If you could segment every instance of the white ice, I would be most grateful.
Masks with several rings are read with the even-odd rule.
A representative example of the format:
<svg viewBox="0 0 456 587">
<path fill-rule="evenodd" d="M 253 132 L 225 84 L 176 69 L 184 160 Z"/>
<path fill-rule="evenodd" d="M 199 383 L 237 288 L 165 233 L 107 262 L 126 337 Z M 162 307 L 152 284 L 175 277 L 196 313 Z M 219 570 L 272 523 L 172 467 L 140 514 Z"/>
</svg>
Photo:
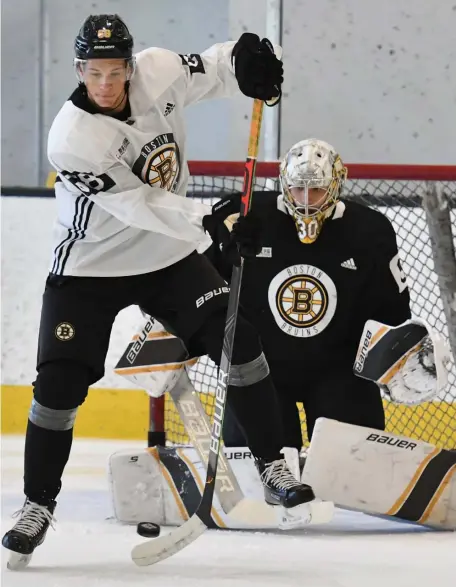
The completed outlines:
<svg viewBox="0 0 456 587">
<path fill-rule="evenodd" d="M 127 586 L 170 587 L 381 587 L 456 587 L 456 533 L 432 531 L 414 526 L 396 523 L 338 510 L 334 521 L 329 525 L 300 532 L 250 532 L 208 531 L 201 538 L 177 555 L 152 567 L 138 568 L 130 560 L 130 548 L 143 539 L 137 535 L 133 526 L 120 525 L 112 519 L 106 472 L 107 457 L 115 450 L 142 445 L 137 443 L 77 440 L 64 479 L 64 486 L 58 501 L 56 530 L 49 530 L 45 543 L 37 549 L 30 566 L 23 572 L 6 571 L 6 551 L 2 549 L 2 587 L 113 587 Z M 21 507 L 23 439 L 4 436 L 2 443 L 2 533 L 12 526 L 10 514 Z"/>
</svg>

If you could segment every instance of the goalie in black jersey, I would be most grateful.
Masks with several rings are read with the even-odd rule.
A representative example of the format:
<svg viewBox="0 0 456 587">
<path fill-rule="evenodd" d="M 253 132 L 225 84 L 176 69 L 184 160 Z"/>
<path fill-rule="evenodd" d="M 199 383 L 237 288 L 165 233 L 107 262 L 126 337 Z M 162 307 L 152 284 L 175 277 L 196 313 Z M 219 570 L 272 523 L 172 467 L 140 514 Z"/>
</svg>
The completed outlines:
<svg viewBox="0 0 456 587">
<path fill-rule="evenodd" d="M 258 192 L 254 194 L 251 215 L 246 218 L 231 217 L 218 224 L 214 224 L 215 213 L 206 225 L 215 243 L 207 252 L 216 266 L 228 280 L 227 259 L 236 262 L 237 249 L 228 241 L 229 225 L 244 245 L 256 250 L 256 256 L 245 260 L 240 302 L 246 315 L 259 331 L 263 347 L 280 400 L 287 444 L 300 450 L 302 446 L 302 433 L 296 402 L 303 402 L 310 440 L 317 417 L 325 417 L 360 426 L 385 429 L 385 417 L 379 385 L 380 377 L 361 378 L 356 373 L 369 377 L 355 361 L 366 322 L 373 319 L 382 325 L 397 326 L 411 319 L 409 293 L 399 257 L 394 229 L 385 215 L 368 207 L 340 198 L 348 171 L 334 148 L 323 140 L 309 139 L 294 144 L 280 164 L 280 192 Z M 430 370 L 418 369 L 413 362 L 424 361 L 423 353 L 414 359 L 407 372 L 409 387 L 401 374 L 389 380 L 390 390 L 394 388 L 394 399 L 415 404 L 436 394 L 432 356 Z M 245 446 L 245 440 L 229 411 L 225 420 L 224 439 L 228 446 Z M 216 203 L 214 209 L 227 214 L 235 211 L 237 204 L 236 196 L 231 196 L 231 205 Z M 418 338 L 423 338 L 424 329 L 417 332 Z M 411 380 L 418 373 L 418 383 Z"/>
</svg>

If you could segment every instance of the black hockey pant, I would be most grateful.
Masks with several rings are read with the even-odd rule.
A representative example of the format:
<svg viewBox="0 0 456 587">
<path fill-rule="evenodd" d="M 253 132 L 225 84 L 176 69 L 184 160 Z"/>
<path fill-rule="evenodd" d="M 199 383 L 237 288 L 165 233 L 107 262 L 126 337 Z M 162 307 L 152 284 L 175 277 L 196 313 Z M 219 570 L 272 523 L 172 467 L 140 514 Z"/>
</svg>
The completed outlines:
<svg viewBox="0 0 456 587">
<path fill-rule="evenodd" d="M 34 397 L 28 419 L 25 452 L 25 493 L 32 501 L 43 503 L 55 498 L 61 488 L 61 477 L 70 454 L 76 412 L 87 396 L 88 388 L 102 377 L 113 323 L 117 314 L 127 306 L 135 304 L 162 323 L 169 331 L 181 337 L 191 354 L 207 354 L 218 364 L 220 360 L 228 296 L 226 284 L 206 258 L 195 253 L 167 268 L 148 274 L 125 277 L 78 277 L 50 275 L 47 280 L 43 300 L 40 328 L 37 369 L 38 373 L 34 386 Z M 279 458 L 283 440 L 276 395 L 256 330 L 240 314 L 236 331 L 228 400 L 254 455 L 270 460 Z M 107 403 L 105 417 L 109 418 L 110 407 Z"/>
</svg>

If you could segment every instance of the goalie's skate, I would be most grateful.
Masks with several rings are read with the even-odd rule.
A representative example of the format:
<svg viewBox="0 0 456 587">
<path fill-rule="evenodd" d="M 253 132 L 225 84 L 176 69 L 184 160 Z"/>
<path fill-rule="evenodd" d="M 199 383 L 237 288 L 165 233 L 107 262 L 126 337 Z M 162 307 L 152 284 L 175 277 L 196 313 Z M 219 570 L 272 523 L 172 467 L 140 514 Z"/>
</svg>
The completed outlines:
<svg viewBox="0 0 456 587">
<path fill-rule="evenodd" d="M 12 529 L 5 534 L 2 541 L 3 547 L 10 551 L 10 554 L 7 566 L 10 570 L 20 570 L 25 568 L 30 562 L 35 548 L 43 543 L 49 526 L 54 522 L 53 513 L 57 502 L 52 501 L 46 506 L 38 504 L 26 499 L 23 508 L 17 513 L 20 517 Z"/>
<path fill-rule="evenodd" d="M 297 528 L 310 524 L 320 524 L 329 522 L 333 518 L 334 506 L 333 502 L 324 502 L 315 498 L 315 494 L 310 486 L 296 480 L 284 459 L 268 462 L 258 459 L 256 463 L 264 488 L 265 501 L 271 505 L 280 506 L 279 528 L 285 530 Z"/>
</svg>

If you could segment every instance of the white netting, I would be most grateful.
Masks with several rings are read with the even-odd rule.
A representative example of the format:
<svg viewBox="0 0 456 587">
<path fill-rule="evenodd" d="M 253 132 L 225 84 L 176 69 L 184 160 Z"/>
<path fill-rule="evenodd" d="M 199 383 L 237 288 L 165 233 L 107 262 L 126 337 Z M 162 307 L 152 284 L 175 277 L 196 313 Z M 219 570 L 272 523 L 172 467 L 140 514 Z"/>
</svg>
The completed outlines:
<svg viewBox="0 0 456 587">
<path fill-rule="evenodd" d="M 375 179 L 368 180 L 348 179 L 343 197 L 374 207 L 387 215 L 395 228 L 404 270 L 408 277 L 413 314 L 426 320 L 434 328 L 448 337 L 448 333 L 432 256 L 424 209 L 420 203 L 424 188 L 424 181 Z M 446 448 L 456 448 L 456 367 L 452 364 L 447 387 L 437 400 L 414 407 L 399 406 L 384 400 L 387 422 L 387 429 L 392 432 L 422 439 Z M 242 178 L 222 176 L 193 176 L 189 188 L 191 197 L 203 198 L 206 203 L 213 202 L 225 193 L 242 190 Z M 213 409 L 213 392 L 216 386 L 216 369 L 214 364 L 204 356 L 193 369 L 191 377 L 209 415 Z M 170 400 L 165 398 L 165 429 L 168 442 L 186 444 L 188 440 L 183 426 Z M 452 225 L 456 227 L 456 181 L 440 182 L 444 191 L 450 196 Z M 256 190 L 276 189 L 277 185 L 274 179 L 258 178 L 256 184 Z M 301 409 L 304 443 L 307 439 L 304 414 Z M 453 242 L 456 249 L 456 235 Z"/>
</svg>

